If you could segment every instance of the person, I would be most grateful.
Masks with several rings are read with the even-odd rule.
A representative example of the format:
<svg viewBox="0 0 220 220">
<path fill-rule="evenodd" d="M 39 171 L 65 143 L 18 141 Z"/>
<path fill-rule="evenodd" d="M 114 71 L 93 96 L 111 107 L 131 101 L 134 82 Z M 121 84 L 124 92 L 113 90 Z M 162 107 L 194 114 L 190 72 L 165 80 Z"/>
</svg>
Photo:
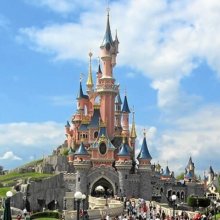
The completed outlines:
<svg viewBox="0 0 220 220">
<path fill-rule="evenodd" d="M 165 211 L 163 209 L 162 214 L 162 220 L 164 220 L 166 217 Z"/>
<path fill-rule="evenodd" d="M 21 220 L 22 216 L 21 214 L 18 214 L 16 218 L 17 220 Z"/>
<path fill-rule="evenodd" d="M 12 220 L 11 212 L 10 203 L 10 197 L 7 197 L 4 202 L 3 206 L 4 210 L 3 215 L 3 220 Z"/>
</svg>

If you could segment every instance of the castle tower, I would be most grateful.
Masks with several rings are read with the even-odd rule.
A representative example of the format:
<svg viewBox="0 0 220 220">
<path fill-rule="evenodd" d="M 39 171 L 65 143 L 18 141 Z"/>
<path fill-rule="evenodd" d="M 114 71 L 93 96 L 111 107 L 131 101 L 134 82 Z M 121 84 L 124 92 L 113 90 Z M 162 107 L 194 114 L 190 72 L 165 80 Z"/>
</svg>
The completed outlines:
<svg viewBox="0 0 220 220">
<path fill-rule="evenodd" d="M 116 136 L 121 134 L 122 129 L 121 122 L 121 113 L 122 115 L 121 108 L 122 103 L 121 99 L 120 94 L 119 92 L 117 96 L 116 95 L 115 104 L 115 132 L 116 130 L 115 134 Z"/>
<path fill-rule="evenodd" d="M 79 191 L 85 194 L 87 194 L 87 180 L 88 170 L 89 170 L 91 165 L 90 156 L 87 151 L 82 141 L 79 147 L 75 153 L 75 157 L 73 163 L 74 166 L 76 171 L 76 191 Z"/>
<path fill-rule="evenodd" d="M 115 66 L 116 62 L 116 58 L 118 51 L 118 40 L 113 41 L 110 27 L 109 16 L 109 12 L 107 15 L 107 22 L 105 35 L 102 43 L 100 47 L 100 55 L 102 62 L 103 72 L 96 89 L 99 96 L 100 96 L 101 100 L 100 107 L 102 121 L 106 123 L 107 127 L 107 132 L 109 136 L 110 139 L 112 139 L 114 135 L 114 131 L 115 109 L 114 103 L 115 105 L 115 97 L 118 93 L 118 87 L 115 83 L 115 79 L 113 77 L 113 67 Z"/>
<path fill-rule="evenodd" d="M 87 115 L 88 109 L 88 104 L 89 98 L 87 94 L 86 96 L 83 92 L 81 78 L 80 80 L 80 84 L 79 91 L 77 99 L 77 109 L 81 116 L 82 118 L 85 115 Z"/>
<path fill-rule="evenodd" d="M 88 77 L 86 85 L 87 85 L 87 92 L 89 95 L 92 91 L 93 93 L 93 85 L 94 87 L 92 76 L 92 69 L 91 58 L 93 54 L 90 52 L 89 55 L 89 64 Z"/>
<path fill-rule="evenodd" d="M 124 101 L 122 111 L 122 129 L 123 129 L 122 133 L 124 136 L 128 138 L 129 136 L 129 116 L 130 110 L 128 104 L 127 97 L 125 94 Z"/>
<path fill-rule="evenodd" d="M 215 174 L 213 169 L 211 165 L 208 172 L 208 180 L 207 184 L 209 184 L 213 182 Z"/>
<path fill-rule="evenodd" d="M 129 172 L 132 166 L 132 161 L 130 158 L 130 156 L 129 147 L 124 138 L 123 141 L 121 148 L 117 155 L 118 156 L 118 160 L 117 160 L 115 165 L 117 169 L 119 177 L 119 190 L 118 195 L 121 196 L 131 196 L 129 190 L 129 183 L 128 178 Z"/>
<path fill-rule="evenodd" d="M 190 157 L 188 163 L 185 169 L 184 181 L 185 180 L 187 182 L 195 182 L 196 179 L 195 174 L 195 167 L 193 162 L 192 161 L 191 155 Z"/>
<path fill-rule="evenodd" d="M 146 137 L 146 133 L 144 131 L 144 137 L 140 152 L 137 158 L 139 162 L 138 168 L 138 172 L 140 176 L 140 185 L 139 187 L 140 191 L 140 196 L 145 199 L 147 200 L 151 200 L 152 191 L 151 178 L 151 160 L 152 158 L 149 152 L 147 145 Z"/>
</svg>

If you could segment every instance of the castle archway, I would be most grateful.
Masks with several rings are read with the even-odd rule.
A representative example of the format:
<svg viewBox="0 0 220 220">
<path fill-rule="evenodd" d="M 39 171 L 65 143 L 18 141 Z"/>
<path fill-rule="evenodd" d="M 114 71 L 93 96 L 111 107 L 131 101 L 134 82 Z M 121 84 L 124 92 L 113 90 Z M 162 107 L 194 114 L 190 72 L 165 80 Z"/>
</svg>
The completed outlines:
<svg viewBox="0 0 220 220">
<path fill-rule="evenodd" d="M 103 177 L 101 178 L 94 183 L 91 189 L 91 196 L 98 197 L 102 196 L 107 197 L 115 196 L 114 195 L 114 189 L 113 185 L 105 178 Z M 104 190 L 101 192 L 97 190 L 98 187 L 102 186 Z"/>
</svg>

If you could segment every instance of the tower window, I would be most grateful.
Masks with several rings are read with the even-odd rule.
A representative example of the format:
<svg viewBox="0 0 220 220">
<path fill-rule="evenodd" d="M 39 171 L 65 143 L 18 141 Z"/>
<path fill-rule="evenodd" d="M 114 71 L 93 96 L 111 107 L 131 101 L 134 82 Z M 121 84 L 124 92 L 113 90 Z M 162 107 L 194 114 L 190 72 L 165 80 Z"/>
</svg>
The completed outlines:
<svg viewBox="0 0 220 220">
<path fill-rule="evenodd" d="M 80 182 L 80 177 L 78 177 L 78 182 Z"/>
<path fill-rule="evenodd" d="M 104 155 L 107 151 L 107 147 L 105 143 L 103 141 L 99 146 L 99 150 L 100 154 Z"/>
<path fill-rule="evenodd" d="M 98 131 L 95 131 L 94 134 L 94 138 L 97 138 L 98 136 Z"/>
</svg>

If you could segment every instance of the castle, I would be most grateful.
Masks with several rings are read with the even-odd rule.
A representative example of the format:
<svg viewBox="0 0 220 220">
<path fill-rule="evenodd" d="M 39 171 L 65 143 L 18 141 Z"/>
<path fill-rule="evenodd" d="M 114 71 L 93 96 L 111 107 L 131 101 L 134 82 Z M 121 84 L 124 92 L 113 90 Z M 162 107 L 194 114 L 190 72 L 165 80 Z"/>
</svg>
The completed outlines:
<svg viewBox="0 0 220 220">
<path fill-rule="evenodd" d="M 102 186 L 106 194 L 122 197 L 140 197 L 149 200 L 155 198 L 165 202 L 172 194 L 176 194 L 179 201 L 185 201 L 187 196 L 192 194 L 197 195 L 204 195 L 203 185 L 197 183 L 194 172 L 194 164 L 190 158 L 185 173 L 184 182 L 177 182 L 168 167 L 163 171 L 158 163 L 156 166 L 151 164 L 151 155 L 148 149 L 145 131 L 143 136 L 143 140 L 137 159 L 135 155 L 136 141 L 137 136 L 135 127 L 134 112 L 132 112 L 132 116 L 131 129 L 129 125 L 130 110 L 126 93 L 122 102 L 120 94 L 120 86 L 116 82 L 113 69 L 116 65 L 117 57 L 119 46 L 119 41 L 116 33 L 115 38 L 113 39 L 110 26 L 109 12 L 107 18 L 106 30 L 100 48 L 100 62 L 96 76 L 96 82 L 93 81 L 91 60 L 92 56 L 91 51 L 89 54 L 89 67 L 88 76 L 86 84 L 86 94 L 83 90 L 82 82 L 80 79 L 79 92 L 77 98 L 77 108 L 75 113 L 71 118 L 71 123 L 67 122 L 65 129 L 67 139 L 66 141 L 68 148 L 68 161 L 73 170 L 74 176 L 71 188 L 73 192 L 79 191 L 89 195 L 96 195 L 96 190 L 97 186 Z"/>
</svg>

